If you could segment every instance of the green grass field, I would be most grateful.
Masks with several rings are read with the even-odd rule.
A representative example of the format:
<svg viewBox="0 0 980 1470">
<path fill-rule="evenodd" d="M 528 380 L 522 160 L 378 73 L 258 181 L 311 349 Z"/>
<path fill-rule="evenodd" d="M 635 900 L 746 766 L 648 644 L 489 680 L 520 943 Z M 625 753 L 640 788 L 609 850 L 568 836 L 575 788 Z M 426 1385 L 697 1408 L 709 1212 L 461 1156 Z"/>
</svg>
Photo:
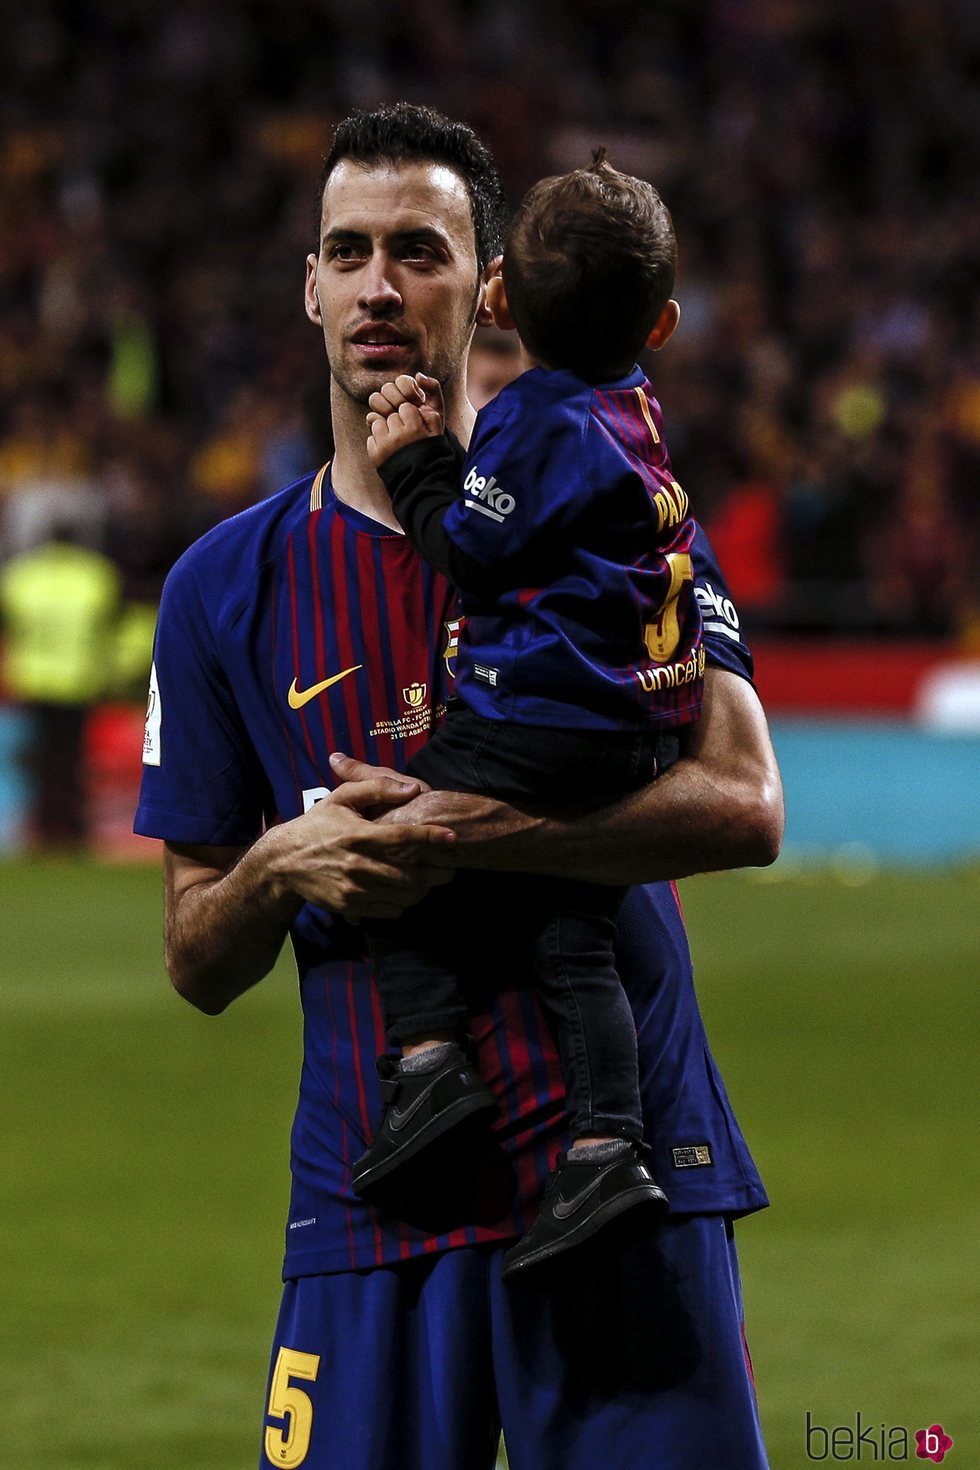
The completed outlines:
<svg viewBox="0 0 980 1470">
<path fill-rule="evenodd" d="M 269 1341 L 277 1308 L 280 1244 L 287 1189 L 287 1135 L 298 1075 L 300 1031 L 290 964 L 218 1020 L 202 1018 L 170 994 L 160 958 L 160 883 L 154 871 L 51 863 L 0 865 L 0 1298 L 1 1464 L 54 1470 L 242 1470 L 255 1464 Z M 977 1035 L 980 886 L 977 875 L 882 877 L 858 887 L 815 877 L 780 880 L 774 875 L 697 879 L 682 886 L 702 1003 L 714 1048 L 775 1205 L 743 1224 L 739 1234 L 750 1337 L 774 1470 L 805 1467 L 804 1414 L 826 1426 L 868 1423 L 922 1428 L 938 1420 L 954 1438 L 953 1470 L 978 1464 L 976 1249 L 980 1195 L 972 1089 Z"/>
</svg>

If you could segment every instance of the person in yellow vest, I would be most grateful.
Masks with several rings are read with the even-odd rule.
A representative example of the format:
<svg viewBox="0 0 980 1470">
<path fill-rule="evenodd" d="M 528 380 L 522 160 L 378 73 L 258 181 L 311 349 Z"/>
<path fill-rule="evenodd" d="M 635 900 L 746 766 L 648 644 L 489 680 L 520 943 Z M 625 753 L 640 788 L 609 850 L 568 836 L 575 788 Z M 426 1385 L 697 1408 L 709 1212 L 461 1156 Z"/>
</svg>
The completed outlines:
<svg viewBox="0 0 980 1470">
<path fill-rule="evenodd" d="M 80 845 L 86 841 L 87 825 L 83 740 L 87 711 L 109 692 L 113 679 L 115 634 L 121 607 L 121 579 L 111 560 L 79 544 L 76 533 L 66 526 L 55 528 L 45 543 L 12 559 L 0 571 L 0 620 L 4 633 L 4 682 L 9 695 L 29 712 L 32 726 L 28 762 L 34 785 L 34 835 L 39 844 Z"/>
</svg>

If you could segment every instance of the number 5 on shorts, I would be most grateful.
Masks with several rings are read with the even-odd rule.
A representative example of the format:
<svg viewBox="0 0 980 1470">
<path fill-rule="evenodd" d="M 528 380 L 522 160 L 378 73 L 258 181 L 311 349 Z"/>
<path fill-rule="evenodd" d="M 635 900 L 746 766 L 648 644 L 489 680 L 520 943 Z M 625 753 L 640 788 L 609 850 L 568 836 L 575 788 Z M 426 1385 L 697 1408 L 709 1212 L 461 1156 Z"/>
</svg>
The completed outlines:
<svg viewBox="0 0 980 1470">
<path fill-rule="evenodd" d="M 268 1416 L 286 1421 L 283 1428 L 268 1426 L 265 1433 L 265 1453 L 269 1462 L 286 1470 L 296 1470 L 306 1458 L 310 1445 L 313 1423 L 313 1404 L 308 1394 L 290 1382 L 291 1377 L 315 1382 L 319 1368 L 320 1356 L 281 1347 L 279 1351 L 271 1382 Z"/>
</svg>

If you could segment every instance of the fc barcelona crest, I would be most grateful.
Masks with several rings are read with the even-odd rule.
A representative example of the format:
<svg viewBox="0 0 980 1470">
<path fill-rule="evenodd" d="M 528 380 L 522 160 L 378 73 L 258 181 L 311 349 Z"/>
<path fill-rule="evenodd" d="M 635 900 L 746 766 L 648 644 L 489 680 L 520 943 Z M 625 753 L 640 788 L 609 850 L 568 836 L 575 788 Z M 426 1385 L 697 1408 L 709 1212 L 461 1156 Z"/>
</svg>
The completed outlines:
<svg viewBox="0 0 980 1470">
<path fill-rule="evenodd" d="M 421 706 L 426 697 L 427 691 L 427 684 L 416 682 L 410 686 L 403 688 L 402 693 L 404 699 L 409 706 L 413 708 L 417 708 Z"/>
<path fill-rule="evenodd" d="M 443 656 L 449 676 L 455 677 L 455 661 L 458 650 L 459 632 L 465 620 L 462 617 L 444 621 L 444 627 L 446 634 L 446 645 L 443 651 Z"/>
</svg>

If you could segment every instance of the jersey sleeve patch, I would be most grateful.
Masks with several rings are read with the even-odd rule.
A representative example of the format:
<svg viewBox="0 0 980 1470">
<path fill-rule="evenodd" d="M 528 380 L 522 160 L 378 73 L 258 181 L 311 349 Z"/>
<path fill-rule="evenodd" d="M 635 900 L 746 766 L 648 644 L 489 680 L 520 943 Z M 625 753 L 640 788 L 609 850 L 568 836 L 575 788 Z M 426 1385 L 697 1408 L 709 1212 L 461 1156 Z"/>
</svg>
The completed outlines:
<svg viewBox="0 0 980 1470">
<path fill-rule="evenodd" d="M 142 760 L 144 765 L 160 767 L 162 757 L 162 709 L 155 660 L 151 668 L 144 734 Z"/>
</svg>

